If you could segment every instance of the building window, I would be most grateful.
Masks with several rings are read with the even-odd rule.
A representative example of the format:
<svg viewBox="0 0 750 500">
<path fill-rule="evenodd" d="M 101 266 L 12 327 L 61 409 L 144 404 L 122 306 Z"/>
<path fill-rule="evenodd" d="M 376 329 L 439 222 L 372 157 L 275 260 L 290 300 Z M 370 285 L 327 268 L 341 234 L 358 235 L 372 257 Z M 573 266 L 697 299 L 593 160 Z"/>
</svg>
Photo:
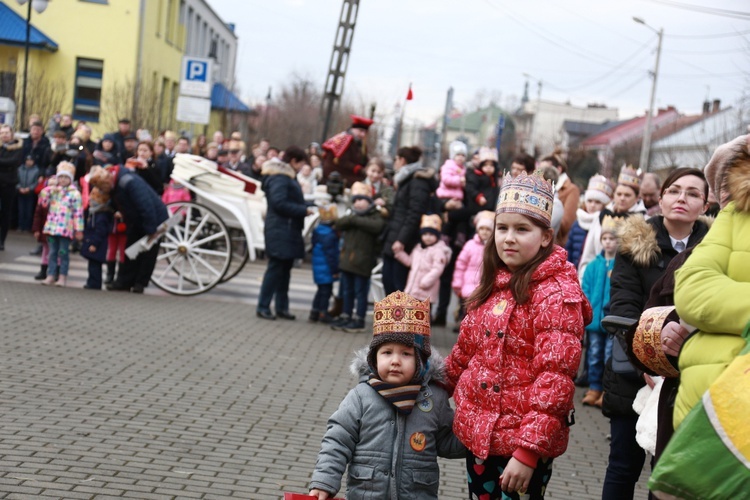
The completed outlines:
<svg viewBox="0 0 750 500">
<path fill-rule="evenodd" d="M 73 113 L 74 119 L 95 122 L 99 122 L 103 69 L 103 61 L 83 58 L 77 58 Z"/>
</svg>

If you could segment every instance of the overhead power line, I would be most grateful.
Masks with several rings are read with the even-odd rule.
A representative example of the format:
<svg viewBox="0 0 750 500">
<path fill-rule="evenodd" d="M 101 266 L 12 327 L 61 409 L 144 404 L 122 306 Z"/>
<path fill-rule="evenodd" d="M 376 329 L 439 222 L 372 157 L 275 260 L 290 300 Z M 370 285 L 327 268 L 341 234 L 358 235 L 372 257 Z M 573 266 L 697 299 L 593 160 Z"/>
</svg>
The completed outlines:
<svg viewBox="0 0 750 500">
<path fill-rule="evenodd" d="M 676 8 L 686 10 L 708 14 L 745 20 L 750 20 L 750 12 L 730 10 L 684 3 L 671 0 L 646 0 L 650 2 Z"/>
<path fill-rule="evenodd" d="M 746 30 L 740 31 L 715 34 L 697 35 L 675 34 L 665 33 L 665 37 L 669 38 L 690 39 L 703 39 L 722 38 L 738 36 L 744 36 L 750 34 L 750 30 Z"/>
</svg>

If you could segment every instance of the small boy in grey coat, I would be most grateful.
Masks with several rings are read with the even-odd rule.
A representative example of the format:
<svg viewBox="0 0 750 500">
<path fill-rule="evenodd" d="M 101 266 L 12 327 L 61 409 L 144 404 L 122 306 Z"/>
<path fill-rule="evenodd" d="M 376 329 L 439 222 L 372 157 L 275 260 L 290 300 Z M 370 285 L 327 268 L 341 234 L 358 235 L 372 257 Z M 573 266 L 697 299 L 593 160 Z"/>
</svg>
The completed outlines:
<svg viewBox="0 0 750 500">
<path fill-rule="evenodd" d="M 359 351 L 351 366 L 353 372 L 360 377 L 360 382 L 344 399 L 335 413 L 330 417 L 310 485 L 310 495 L 322 500 L 332 498 L 340 489 L 343 475 L 348 466 L 346 499 L 378 498 L 420 500 L 438 498 L 439 472 L 437 457 L 465 458 L 465 448 L 452 433 L 453 411 L 449 404 L 449 396 L 440 384 L 443 379 L 443 359 L 430 347 L 430 300 L 420 301 L 398 290 L 375 304 L 374 311 L 373 338 L 369 347 Z"/>
</svg>

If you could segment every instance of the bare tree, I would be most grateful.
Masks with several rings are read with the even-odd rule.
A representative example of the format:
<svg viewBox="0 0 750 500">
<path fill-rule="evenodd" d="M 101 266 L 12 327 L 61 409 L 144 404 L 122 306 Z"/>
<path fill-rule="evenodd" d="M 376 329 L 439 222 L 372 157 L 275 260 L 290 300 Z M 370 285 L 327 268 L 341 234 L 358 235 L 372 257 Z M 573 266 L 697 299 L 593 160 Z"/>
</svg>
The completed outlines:
<svg viewBox="0 0 750 500">
<path fill-rule="evenodd" d="M 150 130 L 153 134 L 157 132 L 161 125 L 168 127 L 172 125 L 171 117 L 160 116 L 163 108 L 158 81 L 154 76 L 141 81 L 138 86 L 131 78 L 115 82 L 107 87 L 102 99 L 102 108 L 107 110 L 105 126 L 111 130 L 116 129 L 118 120 L 124 117 L 130 118 L 136 127 Z"/>
<path fill-rule="evenodd" d="M 30 70 L 28 74 L 28 80 L 26 88 L 26 117 L 21 117 L 20 105 L 22 98 L 23 84 L 17 85 L 15 100 L 19 105 L 17 111 L 16 122 L 19 128 L 26 128 L 28 116 L 34 113 L 38 114 L 43 120 L 47 120 L 56 112 L 60 112 L 63 107 L 67 93 L 67 87 L 64 81 L 61 77 L 52 76 L 43 69 L 41 70 Z"/>
</svg>

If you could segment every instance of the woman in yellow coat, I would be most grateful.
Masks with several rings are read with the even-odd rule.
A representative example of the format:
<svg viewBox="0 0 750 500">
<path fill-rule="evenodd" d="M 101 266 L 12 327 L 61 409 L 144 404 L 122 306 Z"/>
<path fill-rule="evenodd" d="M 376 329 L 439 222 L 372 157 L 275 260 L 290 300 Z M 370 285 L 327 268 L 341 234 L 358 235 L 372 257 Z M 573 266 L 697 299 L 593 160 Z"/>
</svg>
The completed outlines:
<svg viewBox="0 0 750 500">
<path fill-rule="evenodd" d="M 688 336 L 679 353 L 681 380 L 674 411 L 674 429 L 678 426 L 708 388 L 746 344 L 741 335 L 750 318 L 750 216 L 750 147 L 748 134 L 718 147 L 706 169 L 706 176 L 712 189 L 721 203 L 722 209 L 709 232 L 685 263 L 676 273 L 675 304 L 681 319 L 698 331 Z M 668 343 L 679 343 L 681 339 L 661 337 L 665 348 L 675 348 Z"/>
</svg>

